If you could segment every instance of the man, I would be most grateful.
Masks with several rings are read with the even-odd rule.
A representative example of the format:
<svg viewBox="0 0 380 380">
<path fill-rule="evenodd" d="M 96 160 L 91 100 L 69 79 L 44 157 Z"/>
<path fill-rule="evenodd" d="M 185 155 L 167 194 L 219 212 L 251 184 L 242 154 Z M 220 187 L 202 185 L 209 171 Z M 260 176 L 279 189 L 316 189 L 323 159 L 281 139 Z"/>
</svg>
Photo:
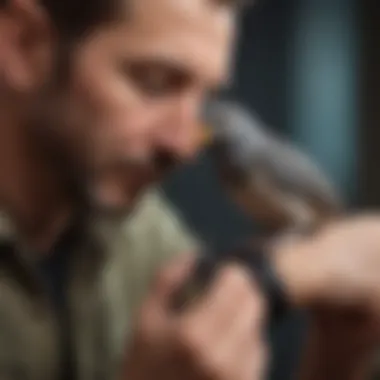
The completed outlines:
<svg viewBox="0 0 380 380">
<path fill-rule="evenodd" d="M 188 267 L 185 263 L 175 264 L 158 275 L 157 284 L 149 291 L 152 275 L 164 261 L 177 254 L 196 253 L 196 247 L 157 194 L 148 194 L 132 211 L 137 196 L 149 184 L 155 183 L 174 162 L 191 158 L 195 154 L 198 114 L 204 97 L 229 79 L 229 55 L 234 39 L 236 2 L 157 0 L 83 1 L 22 1 L 6 0 L 0 12 L 1 66 L 1 186 L 1 208 L 7 215 L 4 222 L 1 305 L 0 369 L 3 379 L 91 379 L 129 378 L 138 379 L 205 378 L 226 376 L 238 379 L 257 378 L 264 368 L 265 346 L 261 339 L 262 301 L 241 269 L 227 268 L 210 296 L 215 302 L 209 302 L 175 319 L 166 305 L 173 285 L 180 281 Z M 223 314 L 219 324 L 225 331 L 234 319 L 238 305 L 245 309 L 244 316 L 232 324 L 231 337 L 220 336 L 213 328 L 215 316 Z M 235 306 L 226 301 L 234 294 Z M 130 213 L 128 221 L 123 220 L 126 213 Z M 148 329 L 149 343 L 145 344 Z M 142 311 L 134 318 L 141 305 Z M 203 335 L 204 328 L 210 336 Z"/>
<path fill-rule="evenodd" d="M 186 161 L 196 153 L 197 117 L 204 98 L 229 80 L 232 47 L 234 42 L 237 5 L 235 1 L 199 0 L 65 0 L 2 0 L 0 14 L 0 135 L 0 203 L 3 211 L 0 290 L 0 370 L 2 379 L 170 379 L 261 379 L 266 365 L 266 349 L 261 332 L 265 314 L 265 306 L 260 292 L 242 268 L 233 265 L 223 268 L 202 300 L 180 315 L 173 313 L 169 305 L 173 289 L 181 284 L 189 272 L 197 246 L 168 205 L 154 191 L 142 196 L 143 190 L 158 181 L 177 160 Z M 380 220 L 376 217 L 365 217 L 333 226 L 314 238 L 275 249 L 273 263 L 287 287 L 289 298 L 295 305 L 306 306 L 316 302 L 346 306 L 347 301 L 372 313 L 379 301 L 379 276 L 363 276 L 370 268 L 374 274 L 378 268 Z M 309 369 L 318 362 L 325 346 L 318 342 Z M 366 358 L 373 345 L 365 339 L 359 353 Z M 345 330 L 348 344 L 356 349 L 358 342 Z M 364 362 L 353 360 L 350 375 Z M 181 253 L 185 258 L 169 263 L 165 262 Z M 335 361 L 343 353 L 338 350 L 327 362 Z M 327 312 L 329 321 L 337 315 Z M 316 370 L 310 374 L 321 377 Z"/>
</svg>

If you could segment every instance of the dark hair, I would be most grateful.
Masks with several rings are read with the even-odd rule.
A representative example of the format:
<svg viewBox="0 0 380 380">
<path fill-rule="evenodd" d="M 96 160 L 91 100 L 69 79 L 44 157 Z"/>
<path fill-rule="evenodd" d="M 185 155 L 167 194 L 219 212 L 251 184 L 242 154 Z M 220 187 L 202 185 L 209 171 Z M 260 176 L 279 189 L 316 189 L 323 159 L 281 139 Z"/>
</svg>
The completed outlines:
<svg viewBox="0 0 380 380">
<path fill-rule="evenodd" d="M 105 23 L 113 20 L 114 17 L 120 14 L 119 9 L 121 1 L 127 2 L 132 0 L 40 0 L 42 4 L 49 14 L 59 31 L 67 37 L 76 37 L 84 34 L 100 23 Z M 243 4 L 252 2 L 249 0 L 210 0 L 222 6 L 239 7 Z M 9 0 L 0 0 L 0 8 L 5 6 Z"/>
<path fill-rule="evenodd" d="M 49 14 L 58 30 L 67 37 L 72 36 L 79 36 L 84 34 L 94 27 L 101 23 L 109 22 L 117 14 L 116 7 L 118 2 L 127 0 L 41 0 L 42 5 L 44 6 Z"/>
<path fill-rule="evenodd" d="M 111 21 L 113 17 L 117 14 L 115 8 L 120 1 L 129 1 L 127 0 L 35 0 L 40 1 L 41 5 L 46 9 L 58 30 L 68 36 L 75 36 L 80 35 L 100 23 Z M 10 0 L 0 0 L 0 8 L 5 7 Z"/>
</svg>

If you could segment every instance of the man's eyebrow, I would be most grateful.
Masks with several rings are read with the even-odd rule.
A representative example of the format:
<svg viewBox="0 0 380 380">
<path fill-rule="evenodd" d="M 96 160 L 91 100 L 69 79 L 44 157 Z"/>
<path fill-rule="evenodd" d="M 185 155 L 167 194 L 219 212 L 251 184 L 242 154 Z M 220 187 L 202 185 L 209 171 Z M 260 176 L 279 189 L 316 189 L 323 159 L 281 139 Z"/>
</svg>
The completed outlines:
<svg viewBox="0 0 380 380">
<path fill-rule="evenodd" d="M 129 66 L 137 65 L 168 69 L 179 73 L 186 74 L 190 74 L 191 72 L 190 68 L 185 65 L 178 62 L 172 59 L 166 58 L 154 57 L 156 58 L 142 57 L 138 57 L 129 59 L 124 63 Z"/>
<path fill-rule="evenodd" d="M 195 71 L 190 65 L 178 60 L 174 58 L 164 57 L 146 57 L 142 56 L 128 59 L 127 66 L 132 66 L 136 65 L 149 66 L 159 68 L 167 69 L 180 75 L 185 76 L 191 78 Z M 211 83 L 211 90 L 217 92 L 227 92 L 231 90 L 233 82 L 232 78 L 228 77 L 220 82 L 219 78 L 214 78 L 214 83 Z"/>
</svg>

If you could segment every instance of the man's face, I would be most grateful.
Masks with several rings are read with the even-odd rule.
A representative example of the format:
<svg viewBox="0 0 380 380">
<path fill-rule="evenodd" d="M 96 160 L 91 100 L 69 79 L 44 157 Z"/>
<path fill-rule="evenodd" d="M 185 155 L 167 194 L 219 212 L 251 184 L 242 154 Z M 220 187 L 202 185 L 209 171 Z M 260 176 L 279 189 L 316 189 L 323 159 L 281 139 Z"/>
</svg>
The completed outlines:
<svg viewBox="0 0 380 380">
<path fill-rule="evenodd" d="M 98 28 L 70 51 L 68 77 L 63 86 L 49 85 L 55 72 L 49 72 L 44 85 L 32 92 L 34 118 L 40 121 L 33 124 L 35 135 L 51 144 L 52 150 L 58 150 L 92 206 L 107 211 L 125 210 L 129 208 L 138 194 L 149 184 L 160 179 L 167 168 L 177 160 L 190 159 L 196 152 L 200 129 L 198 119 L 204 99 L 228 79 L 231 50 L 234 38 L 234 16 L 231 12 L 207 0 L 134 0 L 128 10 L 130 16 L 114 24 Z"/>
</svg>

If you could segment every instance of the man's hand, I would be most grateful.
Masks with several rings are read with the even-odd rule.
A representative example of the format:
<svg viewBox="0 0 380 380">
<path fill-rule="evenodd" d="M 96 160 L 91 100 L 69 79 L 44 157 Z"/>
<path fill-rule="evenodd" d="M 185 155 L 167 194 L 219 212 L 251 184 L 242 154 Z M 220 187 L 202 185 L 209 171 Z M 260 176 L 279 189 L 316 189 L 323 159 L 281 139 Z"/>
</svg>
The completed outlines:
<svg viewBox="0 0 380 380">
<path fill-rule="evenodd" d="M 262 336 L 265 313 L 265 306 L 262 298 L 251 277 L 242 267 L 231 265 L 221 268 L 206 294 L 179 314 L 170 307 L 172 294 L 184 281 L 191 269 L 189 263 L 180 262 L 166 268 L 158 277 L 151 293 L 145 301 L 140 312 L 133 342 L 127 354 L 125 370 L 125 378 L 137 380 L 176 380 L 180 379 L 191 380 L 262 380 L 266 367 L 266 347 Z"/>
<path fill-rule="evenodd" d="M 296 237 L 279 241 L 273 261 L 274 266 L 284 283 L 293 304 L 297 306 L 308 307 L 311 312 L 310 332 L 307 350 L 300 373 L 299 380 L 367 380 L 372 370 L 372 359 L 374 351 L 380 340 L 380 216 L 361 216 L 329 225 L 313 236 L 301 240 Z"/>
<path fill-rule="evenodd" d="M 273 263 L 289 294 L 290 300 L 295 306 L 308 307 L 319 305 L 327 306 L 352 307 L 358 308 L 380 316 L 380 216 L 376 215 L 355 217 L 328 225 L 312 236 L 300 239 L 283 240 L 274 248 Z"/>
</svg>

